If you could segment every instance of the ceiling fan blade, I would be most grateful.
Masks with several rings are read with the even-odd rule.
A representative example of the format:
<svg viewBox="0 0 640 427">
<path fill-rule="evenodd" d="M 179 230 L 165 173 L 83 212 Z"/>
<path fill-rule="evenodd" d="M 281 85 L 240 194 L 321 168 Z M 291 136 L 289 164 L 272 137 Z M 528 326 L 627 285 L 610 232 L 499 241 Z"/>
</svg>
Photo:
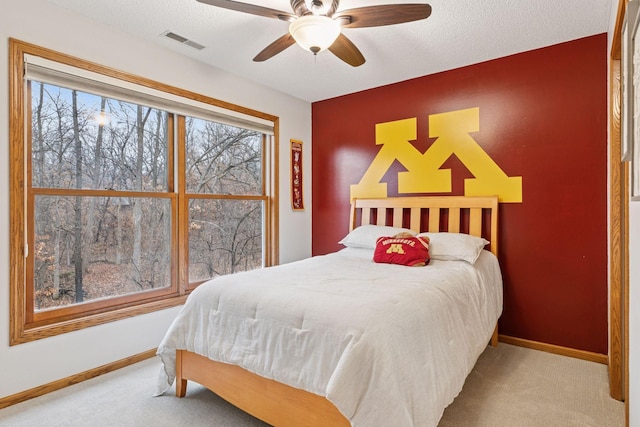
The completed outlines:
<svg viewBox="0 0 640 427">
<path fill-rule="evenodd" d="M 360 51 L 347 37 L 342 34 L 340 34 L 334 43 L 328 48 L 332 53 L 345 62 L 354 67 L 360 66 L 365 63 L 365 59 Z"/>
<path fill-rule="evenodd" d="M 277 10 L 255 5 L 229 0 L 196 0 L 202 3 L 230 10 L 232 10 L 260 16 L 278 19 L 288 21 L 294 20 L 297 16 L 291 13 Z"/>
<path fill-rule="evenodd" d="M 334 19 L 341 19 L 343 28 L 357 28 L 381 26 L 403 23 L 424 19 L 430 16 L 432 9 L 429 4 L 395 4 L 391 5 L 385 5 L 371 6 L 351 9 L 337 12 L 333 16 Z"/>
<path fill-rule="evenodd" d="M 261 62 L 266 60 L 276 55 L 295 43 L 295 41 L 291 35 L 287 33 L 273 42 L 260 52 L 252 61 Z"/>
</svg>

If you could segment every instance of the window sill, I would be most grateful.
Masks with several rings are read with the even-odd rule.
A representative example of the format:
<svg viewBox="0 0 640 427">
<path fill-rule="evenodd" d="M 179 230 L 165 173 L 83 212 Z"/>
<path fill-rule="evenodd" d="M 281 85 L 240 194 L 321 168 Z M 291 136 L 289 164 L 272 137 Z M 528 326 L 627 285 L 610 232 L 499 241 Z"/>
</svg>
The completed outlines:
<svg viewBox="0 0 640 427">
<path fill-rule="evenodd" d="M 83 329 L 89 327 L 108 323 L 173 307 L 184 304 L 188 295 L 181 295 L 156 301 L 87 316 L 80 318 L 39 327 L 27 328 L 20 324 L 13 324 L 12 333 L 10 339 L 10 346 L 21 344 L 66 333 Z"/>
</svg>

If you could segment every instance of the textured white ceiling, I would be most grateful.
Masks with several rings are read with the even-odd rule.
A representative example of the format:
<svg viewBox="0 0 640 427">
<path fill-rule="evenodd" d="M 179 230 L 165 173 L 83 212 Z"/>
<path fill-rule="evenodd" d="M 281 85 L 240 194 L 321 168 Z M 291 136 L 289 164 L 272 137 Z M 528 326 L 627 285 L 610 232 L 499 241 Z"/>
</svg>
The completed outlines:
<svg viewBox="0 0 640 427">
<path fill-rule="evenodd" d="M 356 69 L 344 63 L 327 51 L 314 56 L 295 45 L 265 62 L 253 63 L 252 58 L 271 42 L 287 32 L 289 24 L 281 21 L 218 8 L 191 0 L 47 0 L 53 3 L 203 62 L 305 100 L 312 102 L 472 64 L 583 37 L 607 32 L 614 0 L 341 0 L 340 10 L 380 4 L 427 2 L 432 6 L 432 15 L 426 20 L 384 27 L 343 29 L 344 34 L 355 43 L 368 61 Z M 289 0 L 242 0 L 246 2 L 284 11 L 291 11 Z M 199 51 L 162 36 L 167 29 L 205 46 Z"/>
</svg>

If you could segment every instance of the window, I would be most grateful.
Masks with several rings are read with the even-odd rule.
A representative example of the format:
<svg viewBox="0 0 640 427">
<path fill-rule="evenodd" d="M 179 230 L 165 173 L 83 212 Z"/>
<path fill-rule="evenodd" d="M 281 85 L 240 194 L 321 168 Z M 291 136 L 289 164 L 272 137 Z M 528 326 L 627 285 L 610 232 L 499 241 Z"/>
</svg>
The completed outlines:
<svg viewBox="0 0 640 427">
<path fill-rule="evenodd" d="M 194 118 L 186 118 L 185 182 L 189 221 L 188 239 L 189 261 L 189 282 L 194 284 L 218 275 L 257 268 L 262 265 L 263 238 L 262 223 L 263 213 L 261 195 L 263 191 L 262 163 L 263 135 L 253 131 Z"/>
<path fill-rule="evenodd" d="M 277 118 L 112 70 L 11 39 L 11 240 L 11 344 L 16 344 L 183 303 L 185 295 L 202 282 L 215 276 L 271 265 L 277 261 L 277 251 L 271 241 L 277 227 L 274 212 L 277 201 L 273 175 L 277 172 L 275 130 Z"/>
</svg>

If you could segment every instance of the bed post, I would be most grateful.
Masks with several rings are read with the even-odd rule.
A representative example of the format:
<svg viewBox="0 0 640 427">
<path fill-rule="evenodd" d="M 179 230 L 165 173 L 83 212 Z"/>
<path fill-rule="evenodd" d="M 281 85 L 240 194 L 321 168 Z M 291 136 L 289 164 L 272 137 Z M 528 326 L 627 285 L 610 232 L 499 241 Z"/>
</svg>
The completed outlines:
<svg viewBox="0 0 640 427">
<path fill-rule="evenodd" d="M 186 394 L 187 384 L 187 380 L 183 379 L 182 364 L 182 360 L 183 350 L 176 350 L 176 377 L 175 381 L 176 387 L 176 397 L 184 397 Z"/>
<path fill-rule="evenodd" d="M 490 341 L 490 345 L 493 347 L 497 347 L 498 345 L 499 338 L 498 331 L 498 323 L 496 323 L 496 325 Z"/>
<path fill-rule="evenodd" d="M 349 230 L 350 231 L 352 231 L 356 226 L 356 200 L 355 198 L 351 200 L 350 207 Z"/>
</svg>

